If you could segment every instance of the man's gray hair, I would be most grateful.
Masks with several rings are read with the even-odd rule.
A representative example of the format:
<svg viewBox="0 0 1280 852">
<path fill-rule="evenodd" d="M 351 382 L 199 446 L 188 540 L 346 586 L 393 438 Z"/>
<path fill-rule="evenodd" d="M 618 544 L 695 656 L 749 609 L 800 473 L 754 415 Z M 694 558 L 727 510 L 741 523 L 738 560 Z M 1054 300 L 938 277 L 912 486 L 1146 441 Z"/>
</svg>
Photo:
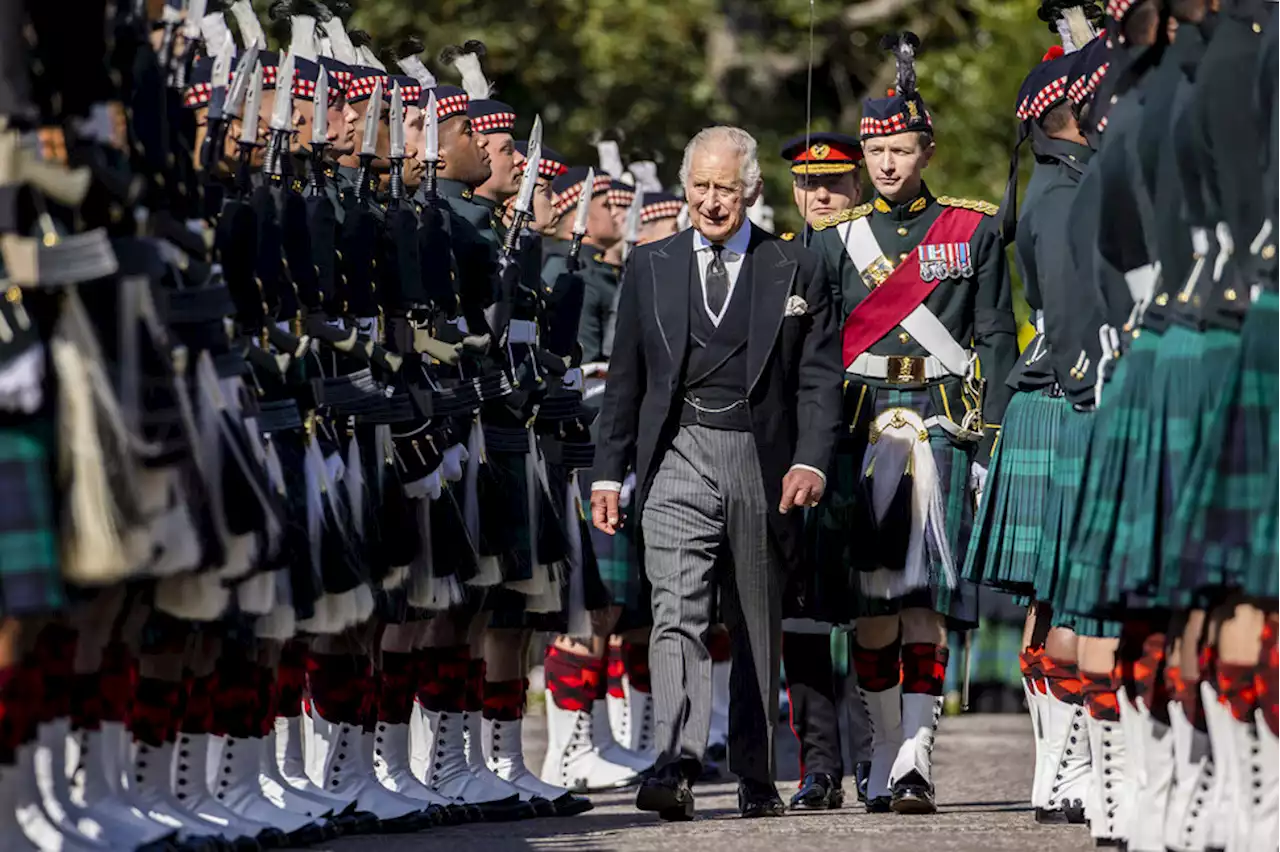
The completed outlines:
<svg viewBox="0 0 1280 852">
<path fill-rule="evenodd" d="M 740 155 L 740 171 L 739 176 L 743 186 L 743 194 L 749 206 L 759 194 L 762 185 L 760 165 L 758 159 L 758 143 L 747 131 L 734 126 L 721 125 L 704 128 L 691 139 L 685 148 L 680 173 L 680 182 L 687 187 L 694 153 L 705 146 L 729 146 Z"/>
</svg>

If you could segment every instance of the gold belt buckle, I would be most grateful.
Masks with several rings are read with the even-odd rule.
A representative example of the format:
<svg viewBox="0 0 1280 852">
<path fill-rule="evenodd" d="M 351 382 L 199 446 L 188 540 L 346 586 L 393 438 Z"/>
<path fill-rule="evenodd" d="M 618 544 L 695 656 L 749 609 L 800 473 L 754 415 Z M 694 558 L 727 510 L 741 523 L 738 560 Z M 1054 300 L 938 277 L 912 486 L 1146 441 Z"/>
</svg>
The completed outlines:
<svg viewBox="0 0 1280 852">
<path fill-rule="evenodd" d="M 911 356 L 888 356 L 888 362 L 886 374 L 886 381 L 895 384 L 922 384 L 926 381 L 925 364 L 925 359 Z"/>
</svg>

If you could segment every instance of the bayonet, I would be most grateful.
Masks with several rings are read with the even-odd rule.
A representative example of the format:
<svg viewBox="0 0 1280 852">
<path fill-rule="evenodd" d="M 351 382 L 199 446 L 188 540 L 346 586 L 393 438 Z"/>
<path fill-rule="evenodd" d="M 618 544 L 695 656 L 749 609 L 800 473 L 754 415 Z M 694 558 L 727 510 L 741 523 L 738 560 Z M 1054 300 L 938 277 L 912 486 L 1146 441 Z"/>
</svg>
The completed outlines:
<svg viewBox="0 0 1280 852">
<path fill-rule="evenodd" d="M 536 116 L 527 147 L 527 158 L 520 188 L 513 206 L 513 216 L 511 226 L 507 233 L 503 248 L 504 254 L 511 255 L 514 251 L 515 245 L 520 233 L 533 215 L 532 204 L 532 196 L 536 183 L 539 163 L 541 158 L 542 128 L 540 116 Z"/>
<path fill-rule="evenodd" d="M 626 216 L 624 227 L 624 260 L 635 247 L 638 241 L 639 229 L 643 204 L 643 191 L 637 188 Z"/>
<path fill-rule="evenodd" d="M 312 175 L 310 191 L 314 197 L 323 194 L 325 179 L 323 164 L 324 153 L 327 145 L 328 77 L 327 69 L 321 64 L 317 77 L 314 103 L 311 144 L 311 157 Z"/>
<path fill-rule="evenodd" d="M 256 43 L 245 49 L 238 60 L 235 72 L 229 84 L 224 107 L 224 113 L 227 118 L 239 118 L 244 104 L 245 97 L 248 92 L 259 52 L 259 46 Z M 226 38 L 231 38 L 229 31 Z"/>
<path fill-rule="evenodd" d="M 403 176 L 403 161 L 406 149 L 405 138 L 403 99 L 401 86 L 397 81 L 393 86 L 389 116 L 389 127 L 390 195 L 393 205 L 397 205 L 404 195 Z"/>
<path fill-rule="evenodd" d="M 381 76 L 375 82 L 365 117 L 365 125 L 359 157 L 360 164 L 357 175 L 355 192 L 357 200 L 363 200 L 367 192 L 371 169 L 376 156 L 377 138 L 381 116 L 383 86 Z"/>
<path fill-rule="evenodd" d="M 292 131 L 293 97 L 292 91 L 294 78 L 295 60 L 293 55 L 286 52 L 277 70 L 276 83 L 272 108 L 269 120 L 270 133 L 264 167 L 267 174 L 283 178 L 289 169 L 289 142 Z"/>
<path fill-rule="evenodd" d="M 260 63 L 255 62 L 248 86 L 241 123 L 239 142 L 240 156 L 238 183 L 242 191 L 247 191 L 249 187 L 250 166 L 253 150 L 258 144 L 258 128 L 260 108 L 262 97 L 262 82 L 263 70 Z"/>
<path fill-rule="evenodd" d="M 587 232 L 587 223 L 595 176 L 594 167 L 589 167 L 586 179 L 583 184 L 583 189 L 578 200 L 572 230 L 572 240 L 569 255 L 571 266 L 576 269 L 583 240 Z"/>
<path fill-rule="evenodd" d="M 229 32 L 214 59 L 211 77 L 211 92 L 207 120 L 208 125 L 200 157 L 201 167 L 207 172 L 212 171 L 216 160 L 220 157 L 224 142 L 227 118 L 225 109 L 232 57 L 234 50 L 234 42 Z"/>
<path fill-rule="evenodd" d="M 433 198 L 436 193 L 436 182 L 439 154 L 439 124 L 436 94 L 432 90 L 428 95 L 425 132 L 424 159 L 426 166 L 426 172 L 424 178 L 424 193 L 429 198 Z"/>
</svg>

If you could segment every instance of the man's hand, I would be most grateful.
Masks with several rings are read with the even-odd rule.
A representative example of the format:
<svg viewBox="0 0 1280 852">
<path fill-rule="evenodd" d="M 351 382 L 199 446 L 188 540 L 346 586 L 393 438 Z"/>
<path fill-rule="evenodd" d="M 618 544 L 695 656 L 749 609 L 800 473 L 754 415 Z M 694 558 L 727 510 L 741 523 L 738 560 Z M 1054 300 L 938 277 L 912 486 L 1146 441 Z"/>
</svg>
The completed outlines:
<svg viewBox="0 0 1280 852">
<path fill-rule="evenodd" d="M 619 506 L 619 492 L 612 490 L 593 490 L 591 496 L 591 509 L 593 525 L 601 531 L 609 535 L 614 535 L 621 526 L 621 518 Z"/>
<path fill-rule="evenodd" d="M 784 477 L 782 487 L 782 494 L 779 510 L 781 514 L 787 514 L 792 508 L 816 507 L 824 491 L 824 480 L 814 471 L 798 467 L 790 470 Z"/>
</svg>

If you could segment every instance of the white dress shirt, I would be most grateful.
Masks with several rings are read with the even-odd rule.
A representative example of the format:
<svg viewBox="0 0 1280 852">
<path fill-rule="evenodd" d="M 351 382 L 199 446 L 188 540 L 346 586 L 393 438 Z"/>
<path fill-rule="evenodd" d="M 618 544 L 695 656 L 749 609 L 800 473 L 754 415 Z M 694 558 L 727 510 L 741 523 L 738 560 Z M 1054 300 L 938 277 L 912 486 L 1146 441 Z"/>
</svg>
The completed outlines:
<svg viewBox="0 0 1280 852">
<path fill-rule="evenodd" d="M 717 327 L 725 314 L 733 297 L 751 237 L 751 220 L 744 220 L 739 229 L 724 242 L 721 257 L 727 270 L 729 282 L 728 292 L 719 314 L 713 313 L 707 301 L 706 281 L 708 269 L 713 259 L 712 244 L 702 233 L 695 230 L 693 236 L 693 246 L 699 274 L 703 306 L 709 319 Z M 592 482 L 592 490 L 621 492 L 624 488 L 621 482 L 609 480 Z M 825 487 L 825 473 L 815 467 L 796 464 L 790 470 L 802 469 L 818 474 Z"/>
<path fill-rule="evenodd" d="M 733 296 L 751 238 L 751 223 L 746 219 L 739 228 L 728 240 L 724 241 L 721 256 L 727 271 L 729 284 L 725 300 L 718 314 L 713 314 L 707 301 L 706 280 L 709 267 L 714 257 L 712 242 L 696 230 L 693 236 L 693 245 L 699 273 L 703 307 L 712 323 L 717 326 L 727 311 Z"/>
</svg>

